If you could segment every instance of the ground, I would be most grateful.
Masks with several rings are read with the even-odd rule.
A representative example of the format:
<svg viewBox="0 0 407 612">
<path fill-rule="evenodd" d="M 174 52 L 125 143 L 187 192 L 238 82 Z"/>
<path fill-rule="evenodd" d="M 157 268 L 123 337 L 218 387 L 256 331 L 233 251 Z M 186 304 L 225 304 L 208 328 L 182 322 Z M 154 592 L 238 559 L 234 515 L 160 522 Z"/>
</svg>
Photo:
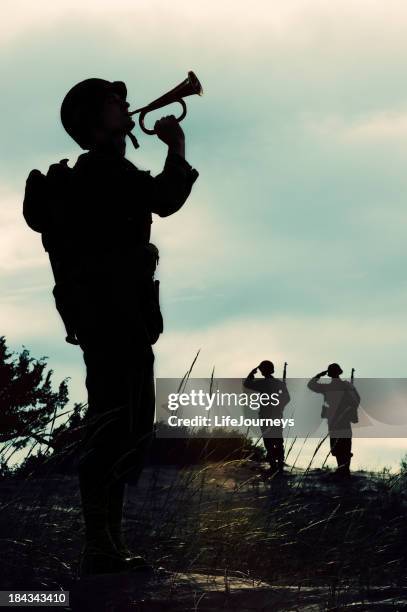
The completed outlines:
<svg viewBox="0 0 407 612">
<path fill-rule="evenodd" d="M 405 480 L 400 476 L 356 472 L 349 482 L 337 484 L 324 470 L 290 471 L 282 478 L 267 478 L 260 464 L 233 461 L 192 467 L 150 467 L 145 470 L 138 486 L 129 485 L 126 509 L 126 531 L 130 546 L 162 569 L 151 576 L 128 574 L 77 579 L 77 570 L 83 532 L 77 482 L 75 476 L 56 476 L 0 481 L 1 502 L 0 521 L 1 547 L 8 560 L 2 564 L 1 589 L 62 589 L 71 591 L 71 610 L 122 612 L 126 610 L 182 612 L 187 610 L 210 611 L 232 609 L 236 612 L 255 610 L 407 610 L 407 559 L 405 543 L 407 535 Z"/>
</svg>

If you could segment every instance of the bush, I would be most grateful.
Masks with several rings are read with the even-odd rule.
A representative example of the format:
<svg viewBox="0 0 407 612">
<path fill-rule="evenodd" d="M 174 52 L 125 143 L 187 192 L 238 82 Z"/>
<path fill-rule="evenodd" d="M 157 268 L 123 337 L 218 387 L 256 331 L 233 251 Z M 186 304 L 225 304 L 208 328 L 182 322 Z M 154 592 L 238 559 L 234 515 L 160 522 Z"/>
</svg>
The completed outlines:
<svg viewBox="0 0 407 612">
<path fill-rule="evenodd" d="M 261 462 L 264 458 L 264 449 L 255 445 L 252 440 L 240 432 L 232 432 L 219 428 L 213 437 L 203 437 L 204 430 L 190 431 L 186 428 L 182 433 L 186 437 L 171 437 L 173 429 L 163 423 L 159 423 L 160 437 L 155 437 L 150 450 L 150 464 L 173 464 L 182 466 L 191 465 L 207 462 L 215 462 L 231 460 L 251 459 Z"/>
</svg>

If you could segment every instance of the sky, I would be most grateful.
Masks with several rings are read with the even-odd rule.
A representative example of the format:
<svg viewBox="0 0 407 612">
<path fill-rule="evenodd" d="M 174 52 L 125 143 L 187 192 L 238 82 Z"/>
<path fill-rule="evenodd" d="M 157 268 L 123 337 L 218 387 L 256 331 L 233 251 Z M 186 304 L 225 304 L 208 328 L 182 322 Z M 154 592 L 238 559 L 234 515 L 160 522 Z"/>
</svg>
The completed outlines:
<svg viewBox="0 0 407 612">
<path fill-rule="evenodd" d="M 65 343 L 63 329 L 52 302 L 52 275 L 39 237 L 26 226 L 21 213 L 25 179 L 33 167 L 45 172 L 50 164 L 67 157 L 73 165 L 81 152 L 64 131 L 59 120 L 59 107 L 66 92 L 76 82 L 92 76 L 127 82 L 129 103 L 137 109 L 177 84 L 193 69 L 203 84 L 204 96 L 187 99 L 188 114 L 183 124 L 187 140 L 187 160 L 201 173 L 183 210 L 169 218 L 153 220 L 153 239 L 161 254 L 159 274 L 166 332 L 155 346 L 157 376 L 180 376 L 186 371 L 198 349 L 202 349 L 194 370 L 195 376 L 209 376 L 214 366 L 216 376 L 242 377 L 263 359 L 274 360 L 278 375 L 287 360 L 289 376 L 309 377 L 336 360 L 348 374 L 353 366 L 358 377 L 405 377 L 407 329 L 404 318 L 407 304 L 405 230 L 406 219 L 407 83 L 405 76 L 407 9 L 404 1 L 346 0 L 256 0 L 249 5 L 244 1 L 148 0 L 58 0 L 3 0 L 0 28 L 0 72 L 2 87 L 0 102 L 0 231 L 0 330 L 14 351 L 26 346 L 35 357 L 47 356 L 56 383 L 69 375 L 72 401 L 86 401 L 81 350 Z M 139 133 L 140 150 L 128 149 L 128 156 L 138 167 L 159 173 L 165 160 L 165 146 L 155 138 Z M 404 440 L 399 440 L 396 449 L 385 448 L 365 461 L 385 462 L 392 450 L 398 458 L 405 450 Z"/>
</svg>

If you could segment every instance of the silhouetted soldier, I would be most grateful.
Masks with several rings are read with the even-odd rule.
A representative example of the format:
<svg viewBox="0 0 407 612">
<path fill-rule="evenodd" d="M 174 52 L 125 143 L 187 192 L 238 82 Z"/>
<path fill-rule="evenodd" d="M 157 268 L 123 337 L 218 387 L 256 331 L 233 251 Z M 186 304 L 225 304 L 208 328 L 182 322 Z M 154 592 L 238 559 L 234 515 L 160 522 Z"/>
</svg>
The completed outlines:
<svg viewBox="0 0 407 612">
<path fill-rule="evenodd" d="M 138 478 L 152 433 L 155 403 L 153 369 L 154 355 L 151 347 L 162 332 L 162 320 L 158 298 L 158 282 L 153 279 L 159 251 L 149 243 L 153 212 L 164 218 L 178 211 L 185 202 L 198 175 L 184 158 L 184 133 L 173 115 L 160 119 L 154 126 L 158 137 L 169 147 L 163 172 L 154 178 L 148 171 L 141 171 L 125 158 L 126 136 L 135 125 L 128 113 L 126 84 L 98 79 L 88 79 L 74 86 L 65 97 L 61 109 L 61 120 L 68 134 L 87 152 L 81 155 L 71 170 L 65 160 L 51 166 L 46 177 L 36 170 L 28 177 L 24 205 L 24 215 L 31 228 L 42 232 L 43 245 L 48 252 L 55 278 L 54 297 L 67 331 L 67 341 L 81 346 L 86 366 L 86 383 L 88 394 L 87 428 L 79 463 L 79 478 L 86 533 L 86 542 L 81 565 L 82 574 L 120 571 L 127 568 L 149 568 L 143 558 L 130 554 L 123 540 L 121 527 L 125 482 Z"/>
<path fill-rule="evenodd" d="M 339 477 L 350 477 L 350 462 L 353 455 L 351 451 L 352 443 L 352 430 L 351 423 L 358 422 L 357 413 L 357 408 L 360 402 L 360 396 L 352 384 L 339 378 L 343 371 L 338 364 L 334 363 L 329 365 L 327 371 L 323 371 L 312 378 L 307 385 L 309 389 L 324 396 L 324 404 L 322 410 L 321 417 L 327 419 L 330 439 L 330 446 L 332 455 L 336 457 L 338 467 L 335 474 Z M 327 384 L 323 384 L 317 381 L 327 374 L 331 378 L 331 382 Z"/>
<path fill-rule="evenodd" d="M 270 395 L 277 393 L 280 399 L 279 404 L 275 406 L 273 405 L 261 406 L 259 410 L 259 418 L 280 419 L 282 418 L 285 406 L 289 403 L 290 397 L 285 382 L 273 377 L 274 367 L 272 361 L 264 360 L 255 368 L 249 373 L 243 384 L 246 388 Z M 266 449 L 266 458 L 270 465 L 270 473 L 283 472 L 284 464 L 284 452 L 283 429 L 281 425 L 271 427 L 261 426 L 264 445 Z M 255 375 L 259 369 L 264 379 L 255 379 Z"/>
</svg>

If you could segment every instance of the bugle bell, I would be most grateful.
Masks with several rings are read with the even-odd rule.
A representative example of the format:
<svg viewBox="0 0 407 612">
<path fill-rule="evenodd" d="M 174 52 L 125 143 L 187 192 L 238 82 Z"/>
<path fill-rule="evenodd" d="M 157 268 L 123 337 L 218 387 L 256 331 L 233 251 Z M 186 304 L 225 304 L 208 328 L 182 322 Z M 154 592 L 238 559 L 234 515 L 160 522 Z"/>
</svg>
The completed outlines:
<svg viewBox="0 0 407 612">
<path fill-rule="evenodd" d="M 181 104 L 183 110 L 181 114 L 177 119 L 178 122 L 182 121 L 185 117 L 187 112 L 186 104 L 183 98 L 192 95 L 202 95 L 203 91 L 202 87 L 194 72 L 190 71 L 189 70 L 187 78 L 174 88 L 145 106 L 130 112 L 129 115 L 140 113 L 139 118 L 139 124 L 142 130 L 146 133 L 152 135 L 156 133 L 155 130 L 148 129 L 144 124 L 144 120 L 147 113 L 175 102 Z"/>
</svg>

